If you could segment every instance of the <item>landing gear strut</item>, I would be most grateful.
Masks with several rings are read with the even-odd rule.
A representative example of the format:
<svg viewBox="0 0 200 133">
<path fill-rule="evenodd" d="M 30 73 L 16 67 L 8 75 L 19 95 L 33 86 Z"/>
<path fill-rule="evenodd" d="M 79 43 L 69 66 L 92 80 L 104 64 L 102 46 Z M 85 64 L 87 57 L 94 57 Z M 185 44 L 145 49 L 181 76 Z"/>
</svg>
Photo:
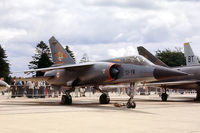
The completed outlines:
<svg viewBox="0 0 200 133">
<path fill-rule="evenodd" d="M 162 101 L 167 101 L 168 97 L 168 94 L 166 92 L 167 90 L 168 89 L 164 88 L 164 93 L 162 93 L 161 97 Z"/>
<path fill-rule="evenodd" d="M 136 106 L 136 104 L 134 100 L 134 91 L 135 87 L 133 86 L 136 84 L 132 83 L 131 82 L 130 87 L 129 94 L 127 94 L 131 97 L 130 98 L 127 103 L 127 105 L 126 103 L 127 108 L 135 108 Z"/>
</svg>

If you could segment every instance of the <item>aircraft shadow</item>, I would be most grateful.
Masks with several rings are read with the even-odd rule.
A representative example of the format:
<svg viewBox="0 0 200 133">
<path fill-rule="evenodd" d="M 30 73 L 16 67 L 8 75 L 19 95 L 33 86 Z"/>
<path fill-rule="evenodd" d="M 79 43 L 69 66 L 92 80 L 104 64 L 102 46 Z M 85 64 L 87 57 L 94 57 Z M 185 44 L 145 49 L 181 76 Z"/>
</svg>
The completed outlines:
<svg viewBox="0 0 200 133">
<path fill-rule="evenodd" d="M 16 100 L 8 101 L 1 102 L 0 105 L 11 106 L 18 106 L 16 105 L 22 106 L 26 106 L 28 109 L 29 105 L 31 107 L 35 106 L 36 107 L 41 107 L 50 106 L 61 107 L 72 108 L 76 109 L 74 108 L 94 109 L 98 109 L 93 111 L 99 111 L 103 112 L 110 111 L 118 111 L 131 112 L 147 114 L 153 114 L 151 113 L 139 110 L 135 109 L 127 109 L 126 106 L 116 107 L 115 108 L 114 103 L 126 103 L 128 99 L 112 99 L 111 97 L 111 103 L 109 104 L 99 104 L 98 101 L 94 100 L 96 101 L 88 100 L 90 101 L 74 100 L 72 104 L 73 105 L 62 105 L 60 104 L 60 100 L 55 99 L 55 101 L 20 101 Z M 194 98 L 188 97 L 173 97 L 173 99 L 170 99 L 166 102 L 162 102 L 161 100 L 157 99 L 145 99 L 135 98 L 136 103 L 152 103 L 150 104 L 157 103 L 171 103 L 175 102 L 186 103 L 200 103 L 200 102 L 194 101 Z"/>
<path fill-rule="evenodd" d="M 29 106 L 31 107 L 35 106 L 34 107 L 56 106 L 54 107 L 66 107 L 66 109 L 70 107 L 71 108 L 76 108 L 93 109 L 97 109 L 92 111 L 102 112 L 111 111 L 118 111 L 131 112 L 140 113 L 149 114 L 153 114 L 151 113 L 134 109 L 127 109 L 126 106 L 116 107 L 115 108 L 114 103 L 116 103 L 115 99 L 113 102 L 112 100 L 110 104 L 100 104 L 97 102 L 91 101 L 87 102 L 83 101 L 76 101 L 70 105 L 61 105 L 60 102 L 54 101 L 56 102 L 51 102 L 43 101 L 45 102 L 31 101 L 18 101 L 6 102 L 0 103 L 0 105 L 11 106 L 15 106 L 19 105 L 20 106 L 24 106 L 28 108 Z"/>
</svg>

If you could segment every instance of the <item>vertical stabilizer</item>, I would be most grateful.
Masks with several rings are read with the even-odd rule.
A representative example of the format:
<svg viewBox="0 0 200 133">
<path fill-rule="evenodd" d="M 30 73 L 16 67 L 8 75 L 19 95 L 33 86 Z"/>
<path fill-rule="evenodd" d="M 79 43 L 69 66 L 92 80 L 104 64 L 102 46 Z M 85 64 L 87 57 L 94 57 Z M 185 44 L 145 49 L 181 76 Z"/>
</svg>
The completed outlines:
<svg viewBox="0 0 200 133">
<path fill-rule="evenodd" d="M 139 55 L 141 55 L 156 65 L 164 66 L 165 67 L 169 67 L 159 59 L 153 55 L 147 50 L 142 46 L 141 46 L 137 47 L 137 48 Z"/>
<path fill-rule="evenodd" d="M 62 46 L 55 38 L 55 37 L 52 36 L 49 40 L 50 48 L 52 53 L 52 57 L 53 59 L 54 65 L 60 65 L 71 64 L 75 64 L 75 61 L 73 59 Z"/>
<path fill-rule="evenodd" d="M 195 65 L 199 65 L 199 62 L 197 56 L 195 56 L 189 42 L 188 43 L 184 43 L 184 53 L 186 60 L 186 65 L 189 66 Z"/>
</svg>

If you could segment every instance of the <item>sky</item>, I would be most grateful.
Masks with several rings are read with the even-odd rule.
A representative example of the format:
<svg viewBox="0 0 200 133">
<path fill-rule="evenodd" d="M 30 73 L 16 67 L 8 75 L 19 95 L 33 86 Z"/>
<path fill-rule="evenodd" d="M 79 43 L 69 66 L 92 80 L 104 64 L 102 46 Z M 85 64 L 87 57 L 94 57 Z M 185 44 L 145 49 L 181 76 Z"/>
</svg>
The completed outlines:
<svg viewBox="0 0 200 133">
<path fill-rule="evenodd" d="M 176 46 L 183 49 L 183 42 L 191 42 L 191 45 L 196 55 L 200 56 L 200 19 L 199 15 L 200 11 L 200 0 L 0 0 L 0 44 L 6 51 L 12 72 L 27 70 L 29 62 L 32 60 L 32 57 L 35 53 L 35 48 L 38 43 L 42 41 L 49 45 L 48 41 L 51 36 L 55 36 L 60 43 L 64 46 L 68 45 L 75 55 L 77 61 L 78 63 L 85 52 L 91 61 L 124 56 L 137 55 L 137 46 L 143 46 L 154 54 L 158 49 L 163 50 L 167 48 L 174 50 Z"/>
</svg>

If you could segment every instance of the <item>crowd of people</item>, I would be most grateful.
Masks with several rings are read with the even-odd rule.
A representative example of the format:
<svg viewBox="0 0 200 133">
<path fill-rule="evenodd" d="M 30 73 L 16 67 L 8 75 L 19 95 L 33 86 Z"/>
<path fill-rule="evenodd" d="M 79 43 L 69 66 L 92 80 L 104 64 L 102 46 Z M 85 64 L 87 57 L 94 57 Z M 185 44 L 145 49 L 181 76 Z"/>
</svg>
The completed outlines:
<svg viewBox="0 0 200 133">
<path fill-rule="evenodd" d="M 11 85 L 10 89 L 7 91 L 11 93 L 11 98 L 19 97 L 23 97 L 25 96 L 29 98 L 38 98 L 53 97 L 57 97 L 61 95 L 65 88 L 59 89 L 54 88 L 45 81 L 29 81 L 17 80 L 13 80 L 13 81 Z M 76 88 L 75 91 L 75 97 L 83 97 L 85 96 L 85 92 L 89 90 L 86 88 Z"/>
<path fill-rule="evenodd" d="M 11 96 L 12 98 L 26 96 L 29 98 L 44 98 L 45 96 L 52 97 L 52 94 L 56 95 L 57 93 L 57 92 L 55 89 L 53 93 L 53 88 L 49 85 L 48 85 L 46 81 L 35 81 L 37 82 L 32 81 L 28 81 L 14 80 L 11 85 L 11 87 L 9 91 L 11 91 Z"/>
</svg>

